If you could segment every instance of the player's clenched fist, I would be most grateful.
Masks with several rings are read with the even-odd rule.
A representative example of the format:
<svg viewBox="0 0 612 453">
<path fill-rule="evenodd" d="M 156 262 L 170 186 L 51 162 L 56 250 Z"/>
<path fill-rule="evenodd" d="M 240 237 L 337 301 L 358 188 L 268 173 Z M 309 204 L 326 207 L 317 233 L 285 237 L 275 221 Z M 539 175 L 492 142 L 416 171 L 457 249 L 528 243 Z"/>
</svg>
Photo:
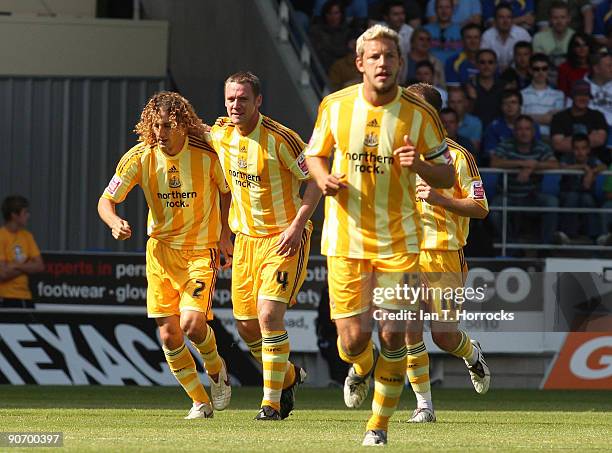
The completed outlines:
<svg viewBox="0 0 612 453">
<path fill-rule="evenodd" d="M 404 145 L 394 150 L 394 155 L 398 157 L 401 166 L 412 169 L 420 162 L 420 157 L 418 152 L 416 148 L 409 139 L 407 135 L 404 135 Z"/>
<path fill-rule="evenodd" d="M 324 196 L 335 196 L 338 192 L 340 190 L 347 187 L 346 183 L 342 181 L 346 176 L 343 174 L 328 174 L 319 186 Z"/>
<path fill-rule="evenodd" d="M 117 221 L 113 223 L 111 229 L 113 237 L 118 240 L 125 240 L 131 238 L 131 228 L 128 222 L 122 219 L 118 219 Z"/>
<path fill-rule="evenodd" d="M 417 198 L 427 202 L 432 205 L 436 205 L 440 203 L 439 202 L 441 195 L 434 189 L 424 182 L 419 182 L 416 187 L 416 194 Z"/>
</svg>

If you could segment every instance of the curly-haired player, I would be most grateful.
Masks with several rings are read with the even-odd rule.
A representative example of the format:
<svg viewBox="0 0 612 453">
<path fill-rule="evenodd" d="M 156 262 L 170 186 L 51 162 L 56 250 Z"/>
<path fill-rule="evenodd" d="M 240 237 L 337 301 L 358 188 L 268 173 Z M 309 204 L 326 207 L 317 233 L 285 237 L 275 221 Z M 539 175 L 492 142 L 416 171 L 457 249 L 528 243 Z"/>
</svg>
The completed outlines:
<svg viewBox="0 0 612 453">
<path fill-rule="evenodd" d="M 212 417 L 213 409 L 222 410 L 229 404 L 231 393 L 225 363 L 218 354 L 214 332 L 206 322 L 212 315 L 211 307 L 217 270 L 219 263 L 219 244 L 225 255 L 231 244 L 227 218 L 231 197 L 216 154 L 209 145 L 189 133 L 200 133 L 204 126 L 187 100 L 174 92 L 161 92 L 154 95 L 148 102 L 135 129 L 140 141 L 122 157 L 113 176 L 97 204 L 99 215 L 110 228 L 115 239 L 126 240 L 133 234 L 129 223 L 117 215 L 115 208 L 136 184 L 141 186 L 149 207 L 146 267 L 148 284 L 147 295 L 147 316 L 155 319 L 158 326 L 166 360 L 172 372 L 194 402 L 187 419 Z M 211 383 L 212 404 L 198 376 L 194 360 L 184 342 L 184 333 L 188 336 L 203 358 Z"/>
</svg>

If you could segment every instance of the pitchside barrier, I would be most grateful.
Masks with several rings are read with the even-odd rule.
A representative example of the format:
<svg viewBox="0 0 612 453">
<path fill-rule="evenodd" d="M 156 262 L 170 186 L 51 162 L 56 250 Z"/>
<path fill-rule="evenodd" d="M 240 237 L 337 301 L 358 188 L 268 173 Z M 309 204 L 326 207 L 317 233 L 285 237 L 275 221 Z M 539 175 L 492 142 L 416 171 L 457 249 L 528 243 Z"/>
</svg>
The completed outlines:
<svg viewBox="0 0 612 453">
<path fill-rule="evenodd" d="M 33 308 L 0 308 L 0 383 L 21 384 L 70 385 L 96 384 L 109 385 L 176 385 L 161 352 L 154 321 L 145 317 L 146 282 L 144 256 L 140 254 L 94 253 L 44 253 L 45 272 L 31 277 L 30 283 L 34 299 Z M 555 355 L 541 384 L 543 388 L 612 388 L 612 261 L 565 259 L 468 259 L 470 270 L 461 299 L 462 327 L 479 340 L 488 354 Z M 306 279 L 294 306 L 287 312 L 286 321 L 293 351 L 308 354 L 317 353 L 317 311 L 327 279 L 327 269 L 324 257 L 312 256 L 309 262 Z M 258 384 L 260 376 L 235 328 L 231 308 L 231 270 L 219 272 L 213 303 L 218 344 L 235 379 L 243 385 Z M 442 352 L 427 337 L 429 350 L 434 354 Z"/>
</svg>

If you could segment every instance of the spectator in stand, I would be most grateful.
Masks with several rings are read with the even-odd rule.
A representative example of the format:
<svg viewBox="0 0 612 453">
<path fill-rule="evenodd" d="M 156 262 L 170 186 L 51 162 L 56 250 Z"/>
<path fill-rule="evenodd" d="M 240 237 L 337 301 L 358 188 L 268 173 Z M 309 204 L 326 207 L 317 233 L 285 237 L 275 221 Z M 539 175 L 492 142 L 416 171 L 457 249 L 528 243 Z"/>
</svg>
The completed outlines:
<svg viewBox="0 0 612 453">
<path fill-rule="evenodd" d="M 405 63 L 407 69 L 406 80 L 401 80 L 400 81 L 400 85 L 405 85 L 406 81 L 415 79 L 415 72 L 417 63 L 424 61 L 430 61 L 433 65 L 435 69 L 434 80 L 436 86 L 444 86 L 445 84 L 443 65 L 437 58 L 430 53 L 431 41 L 431 35 L 425 28 L 421 28 L 414 31 L 411 38 L 411 46 L 407 61 Z"/>
<path fill-rule="evenodd" d="M 472 103 L 472 113 L 480 119 L 484 128 L 494 119 L 501 115 L 500 107 L 501 95 L 503 90 L 503 86 L 497 78 L 497 66 L 496 55 L 491 49 L 481 49 L 477 55 L 477 66 L 480 73 L 473 77 L 466 86 L 468 97 Z"/>
<path fill-rule="evenodd" d="M 429 61 L 425 60 L 417 63 L 415 73 L 415 81 L 420 82 L 426 83 L 433 86 L 440 94 L 442 101 L 442 107 L 446 107 L 448 102 L 448 94 L 446 90 L 434 84 L 434 69 L 433 64 Z"/>
<path fill-rule="evenodd" d="M 483 143 L 483 151 L 485 156 L 490 156 L 496 149 L 500 142 L 512 138 L 515 122 L 520 115 L 523 100 L 520 91 L 516 90 L 505 90 L 501 96 L 501 116 L 493 120 L 485 129 Z M 536 132 L 536 139 L 539 139 L 539 133 Z"/>
<path fill-rule="evenodd" d="M 595 208 L 597 205 L 594 190 L 594 185 L 597 174 L 605 170 L 606 166 L 596 157 L 591 154 L 588 135 L 578 134 L 571 137 L 573 153 L 566 153 L 561 160 L 561 169 L 567 169 L 580 170 L 585 172 L 581 175 L 563 175 L 560 184 L 561 191 L 560 195 L 562 207 L 571 208 Z M 601 233 L 601 216 L 595 213 L 585 214 L 567 213 L 562 216 L 562 239 L 563 243 L 569 243 L 571 239 L 576 239 L 581 233 L 592 239 L 596 239 Z M 582 226 L 580 219 L 585 219 Z"/>
<path fill-rule="evenodd" d="M 356 53 L 356 37 L 352 36 L 349 40 L 347 46 L 349 53 L 345 56 L 335 61 L 331 67 L 328 76 L 331 90 L 336 91 L 359 82 L 362 80 L 362 75 L 358 70 L 355 63 Z"/>
<path fill-rule="evenodd" d="M 444 64 L 448 58 L 460 50 L 462 45 L 461 40 L 461 29 L 459 24 L 451 22 L 453 10 L 453 0 L 435 0 L 436 14 L 436 22 L 430 23 L 423 27 L 429 31 L 432 38 L 432 42 L 431 53 Z"/>
<path fill-rule="evenodd" d="M 480 48 L 481 36 L 481 31 L 480 26 L 472 23 L 462 26 L 461 33 L 463 50 L 448 59 L 445 65 L 445 75 L 447 87 L 458 87 L 466 84 L 472 76 L 476 75 L 478 71 L 476 64 L 476 56 Z"/>
<path fill-rule="evenodd" d="M 556 1 L 551 4 L 549 16 L 549 21 L 550 27 L 545 30 L 536 33 L 533 39 L 533 48 L 535 53 L 542 53 L 548 56 L 551 64 L 557 68 L 565 61 L 569 46 L 570 41 L 575 32 L 572 28 L 569 27 L 570 19 L 569 6 L 563 1 Z"/>
<path fill-rule="evenodd" d="M 600 111 L 605 116 L 608 126 L 612 126 L 612 55 L 608 53 L 607 49 L 603 48 L 591 55 L 589 59 L 591 68 L 590 75 L 584 77 L 589 84 L 591 93 L 591 100 L 589 104 L 589 108 Z"/>
<path fill-rule="evenodd" d="M 608 165 L 611 160 L 606 147 L 608 125 L 603 114 L 588 107 L 591 97 L 590 84 L 584 80 L 579 80 L 574 83 L 572 90 L 572 106 L 553 115 L 550 132 L 553 149 L 560 154 L 573 153 L 572 136 L 579 134 L 584 134 L 588 136 L 590 145 L 594 155 Z"/>
<path fill-rule="evenodd" d="M 447 132 L 447 136 L 469 151 L 473 155 L 477 158 L 479 165 L 481 165 L 478 158 L 479 156 L 475 151 L 472 141 L 467 138 L 459 134 L 458 130 L 459 124 L 457 112 L 451 108 L 447 107 L 440 110 L 440 118 Z"/>
<path fill-rule="evenodd" d="M 513 16 L 512 9 L 507 3 L 500 3 L 495 9 L 495 15 L 494 26 L 485 31 L 482 37 L 481 49 L 491 49 L 496 53 L 499 67 L 501 71 L 510 65 L 513 55 L 514 46 L 517 42 L 522 41 L 531 42 L 531 35 L 523 28 L 513 24 Z"/>
<path fill-rule="evenodd" d="M 513 18 L 512 20 L 515 25 L 520 26 L 526 29 L 532 29 L 535 22 L 534 7 L 534 0 L 511 0 L 504 3 L 510 7 Z M 496 8 L 503 3 L 498 0 L 482 0 L 482 12 L 485 26 L 490 27 L 493 23 L 497 11 Z"/>
<path fill-rule="evenodd" d="M 332 64 L 337 60 L 345 56 L 349 51 L 347 48 L 347 43 L 351 34 L 351 30 L 345 19 L 343 4 L 342 0 L 329 0 L 323 5 L 322 12 L 322 21 L 312 25 L 310 31 L 310 39 L 315 51 L 321 62 L 326 72 L 329 72 Z"/>
<path fill-rule="evenodd" d="M 344 14 L 346 19 L 356 22 L 355 25 L 360 26 L 366 24 L 368 17 L 368 0 L 343 0 L 341 1 Z M 314 7 L 314 17 L 325 17 L 325 12 L 327 0 L 316 0 Z"/>
<path fill-rule="evenodd" d="M 407 61 L 411 45 L 411 37 L 413 33 L 413 28 L 406 24 L 406 16 L 403 1 L 401 0 L 391 0 L 384 3 L 383 16 L 385 25 L 397 32 L 400 40 L 400 50 L 403 60 Z M 398 76 L 400 81 L 406 80 L 407 76 L 407 66 L 405 63 L 401 68 Z"/>
<path fill-rule="evenodd" d="M 603 234 L 596 240 L 599 245 L 605 245 L 612 246 L 612 213 L 602 213 L 602 230 Z M 604 201 L 601 207 L 605 209 L 612 209 L 612 176 L 606 176 L 603 188 Z M 608 171 L 612 171 L 612 164 L 608 167 Z"/>
<path fill-rule="evenodd" d="M 593 36 L 598 44 L 608 47 L 612 47 L 612 41 L 610 37 L 612 30 L 612 0 L 605 0 L 595 7 Z"/>
<path fill-rule="evenodd" d="M 593 47 L 591 37 L 582 33 L 577 31 L 570 40 L 568 50 L 566 61 L 559 66 L 558 73 L 557 88 L 563 92 L 568 99 L 571 95 L 571 89 L 574 83 L 578 80 L 583 79 L 589 70 L 589 57 L 590 51 Z"/>
<path fill-rule="evenodd" d="M 531 43 L 526 41 L 519 41 L 514 45 L 513 54 L 513 61 L 510 67 L 509 67 L 501 74 L 500 78 L 507 80 L 516 80 L 517 86 L 513 89 L 518 89 L 520 90 L 528 86 L 531 82 L 530 63 L 530 59 L 533 53 Z"/>
<path fill-rule="evenodd" d="M 0 307 L 11 308 L 33 308 L 31 292 L 29 288 L 28 275 L 44 271 L 44 265 L 40 251 L 31 233 L 26 228 L 30 216 L 28 200 L 21 196 L 15 195 L 4 199 L 1 210 L 5 223 L 0 230 Z"/>
<path fill-rule="evenodd" d="M 460 0 L 462 1 L 453 0 L 453 9 L 451 21 L 462 26 L 470 23 L 479 25 L 481 21 L 481 4 L 480 0 Z M 435 0 L 428 0 L 426 10 L 426 15 L 429 23 L 436 22 L 437 18 L 435 10 Z"/>
<path fill-rule="evenodd" d="M 550 125 L 553 115 L 557 113 L 563 109 L 565 105 L 565 97 L 562 91 L 551 88 L 548 82 L 549 64 L 549 60 L 547 56 L 541 53 L 537 53 L 530 59 L 531 71 L 533 76 L 531 84 L 520 92 L 523 98 L 522 113 L 530 116 L 540 128 L 543 138 L 548 141 L 550 140 Z"/>
<path fill-rule="evenodd" d="M 535 140 L 535 133 L 534 122 L 529 116 L 521 115 L 516 120 L 513 137 L 500 143 L 491 156 L 491 167 L 496 168 L 520 170 L 518 174 L 509 174 L 508 179 L 507 206 L 559 207 L 558 197 L 540 192 L 541 176 L 534 172 L 558 168 L 559 164 L 549 146 L 540 140 Z M 551 243 L 558 224 L 558 214 L 554 212 L 547 212 L 538 217 L 541 223 L 541 242 L 546 243 Z M 519 227 L 522 223 L 518 215 L 509 215 L 509 236 L 512 240 L 516 240 Z M 500 234 L 502 226 L 502 213 L 498 211 L 491 211 L 490 218 Z M 501 206 L 503 199 L 503 194 L 498 194 L 490 205 Z"/>
<path fill-rule="evenodd" d="M 569 8 L 570 16 L 570 26 L 576 31 L 580 30 L 589 35 L 593 32 L 593 8 L 590 0 L 565 0 Z M 541 31 L 551 25 L 548 22 L 550 11 L 553 5 L 557 0 L 537 0 L 536 22 L 538 27 Z"/>
<path fill-rule="evenodd" d="M 483 128 L 480 119 L 477 117 L 468 113 L 468 109 L 469 105 L 466 93 L 463 88 L 454 88 L 449 93 L 449 97 L 448 101 L 449 107 L 453 109 L 456 113 L 458 118 L 458 135 L 469 139 L 472 144 L 472 149 L 479 150 L 482 137 Z"/>
</svg>

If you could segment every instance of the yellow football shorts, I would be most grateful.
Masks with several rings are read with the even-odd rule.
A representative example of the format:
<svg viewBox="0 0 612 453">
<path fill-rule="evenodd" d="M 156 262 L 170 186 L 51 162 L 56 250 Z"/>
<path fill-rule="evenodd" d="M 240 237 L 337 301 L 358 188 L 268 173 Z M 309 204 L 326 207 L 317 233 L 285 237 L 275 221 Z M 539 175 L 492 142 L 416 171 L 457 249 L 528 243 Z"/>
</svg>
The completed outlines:
<svg viewBox="0 0 612 453">
<path fill-rule="evenodd" d="M 310 240 L 313 227 L 309 220 L 302 234 L 301 243 L 297 252 L 291 257 L 277 255 L 280 233 L 263 237 L 252 237 L 240 233 L 236 235 L 232 267 L 232 300 L 234 317 L 239 320 L 257 319 L 257 300 L 271 300 L 291 305 L 295 304 L 298 292 L 305 279 L 310 248 Z"/>
<path fill-rule="evenodd" d="M 419 264 L 423 284 L 427 288 L 423 300 L 429 312 L 438 314 L 439 322 L 457 322 L 455 309 L 460 308 L 456 303 L 455 298 L 459 291 L 463 291 L 465 280 L 468 270 L 462 248 L 458 250 L 421 250 Z"/>
<path fill-rule="evenodd" d="M 331 318 L 336 319 L 352 317 L 369 311 L 373 306 L 393 310 L 417 310 L 419 306 L 418 301 L 412 298 L 412 293 L 407 293 L 400 291 L 399 298 L 396 288 L 405 286 L 414 287 L 418 286 L 418 254 L 400 254 L 390 257 L 375 259 L 360 259 L 330 256 L 327 259 Z"/>
<path fill-rule="evenodd" d="M 219 254 L 217 249 L 210 249 L 186 251 L 171 248 L 163 243 L 153 238 L 148 239 L 146 251 L 146 270 L 148 283 L 147 294 L 147 309 L 148 317 L 153 318 L 180 315 L 180 312 L 188 310 L 198 311 L 206 314 L 208 320 L 213 319 L 212 306 Z"/>
</svg>

